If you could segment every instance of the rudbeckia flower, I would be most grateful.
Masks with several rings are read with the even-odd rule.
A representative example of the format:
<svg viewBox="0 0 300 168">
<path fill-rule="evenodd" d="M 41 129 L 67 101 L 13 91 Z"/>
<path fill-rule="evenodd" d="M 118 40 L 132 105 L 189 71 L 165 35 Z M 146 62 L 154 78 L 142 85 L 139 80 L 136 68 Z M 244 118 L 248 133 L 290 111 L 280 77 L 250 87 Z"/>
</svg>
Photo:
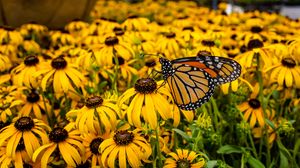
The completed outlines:
<svg viewBox="0 0 300 168">
<path fill-rule="evenodd" d="M 58 151 L 68 166 L 76 167 L 78 165 L 82 163 L 82 157 L 85 151 L 85 149 L 82 143 L 81 144 L 82 139 L 81 139 L 79 130 L 74 129 L 74 125 L 75 124 L 71 123 L 62 128 L 63 127 L 55 127 L 49 134 L 49 138 L 50 142 L 48 143 L 44 143 L 44 145 L 35 150 L 33 155 L 32 158 L 33 162 L 40 162 L 41 164 L 41 168 L 47 168 L 47 166 L 49 159 L 51 155 L 56 150 Z"/>
<path fill-rule="evenodd" d="M 127 30 L 137 31 L 148 30 L 148 24 L 150 21 L 146 18 L 139 17 L 135 15 L 132 15 L 128 17 L 127 18 L 122 24 L 123 28 Z"/>
<path fill-rule="evenodd" d="M 8 27 L 3 27 L 5 28 L 0 28 L 0 44 L 12 44 L 17 46 L 18 45 L 22 43 L 23 42 L 23 38 L 20 32 L 12 28 Z"/>
<path fill-rule="evenodd" d="M 123 105 L 126 101 L 129 107 L 125 111 L 129 124 L 133 125 L 141 129 L 142 125 L 141 118 L 142 118 L 150 125 L 152 129 L 156 129 L 158 125 L 158 118 L 157 113 L 164 120 L 172 118 L 172 114 L 169 112 L 171 108 L 170 109 L 170 104 L 166 97 L 171 97 L 171 96 L 167 89 L 163 87 L 157 88 L 157 83 L 151 78 L 142 78 L 136 81 L 135 87 L 129 89 L 122 94 L 119 99 L 119 105 Z"/>
<path fill-rule="evenodd" d="M 19 115 L 22 116 L 29 116 L 34 117 L 38 119 L 42 120 L 46 123 L 47 123 L 47 119 L 46 117 L 47 116 L 51 118 L 52 117 L 50 113 L 48 112 L 51 110 L 51 106 L 46 98 L 44 100 L 38 92 L 38 91 L 33 89 L 26 95 L 24 95 L 24 104 L 20 110 L 19 111 Z M 46 114 L 46 116 L 45 117 L 45 112 Z"/>
<path fill-rule="evenodd" d="M 263 127 L 262 126 L 256 127 L 252 129 L 252 133 L 254 138 L 262 138 L 266 136 L 267 136 L 267 141 L 269 145 L 272 145 L 273 143 L 276 139 L 277 135 L 276 130 L 275 130 L 270 126 L 268 125 L 267 124 L 266 129 Z M 277 128 L 277 124 L 275 124 L 276 126 Z M 264 134 L 267 133 L 267 135 Z M 267 131 L 264 130 L 266 130 L 267 128 Z"/>
<path fill-rule="evenodd" d="M 71 34 L 76 35 L 80 35 L 80 33 L 81 31 L 89 26 L 89 24 L 83 21 L 77 20 L 75 20 L 67 24 L 64 28 L 66 30 Z"/>
<path fill-rule="evenodd" d="M 74 88 L 74 86 L 78 88 L 83 86 L 82 85 L 84 80 L 85 82 L 85 79 L 83 75 L 77 70 L 75 65 L 69 63 L 65 57 L 61 56 L 51 59 L 51 63 L 47 62 L 44 62 L 45 64 L 43 69 L 41 69 L 35 73 L 34 74 L 35 77 L 38 77 L 40 75 L 44 74 L 44 75 L 41 81 L 41 87 L 43 91 L 46 91 L 47 87 L 47 86 L 52 85 L 55 93 L 57 97 L 61 96 L 64 93 L 68 93 L 66 92 L 71 91 L 76 92 Z"/>
<path fill-rule="evenodd" d="M 55 47 L 59 47 L 67 45 L 74 45 L 76 43 L 76 39 L 72 35 L 65 31 L 53 31 L 48 34 L 50 34 L 51 42 L 52 46 Z"/>
<path fill-rule="evenodd" d="M 12 97 L 8 96 L 4 98 L 1 98 L 0 101 L 0 121 L 6 122 L 8 119 L 14 117 L 17 113 L 18 107 L 24 103 L 23 101 L 16 98 L 17 97 Z"/>
<path fill-rule="evenodd" d="M 111 37 L 107 37 L 105 40 L 105 44 L 98 48 L 96 48 L 93 50 L 95 55 L 96 61 L 96 63 L 100 66 L 104 65 L 101 63 L 106 62 L 108 63 L 105 65 L 113 65 L 113 62 L 112 62 L 115 57 L 119 56 L 126 60 L 128 60 L 134 57 L 134 52 L 131 46 L 127 43 L 125 43 L 121 41 L 119 41 L 118 37 L 115 36 Z"/>
<path fill-rule="evenodd" d="M 180 121 L 181 123 L 183 119 L 181 118 L 183 117 L 185 118 L 187 122 L 191 123 L 193 120 L 195 115 L 193 111 L 191 111 L 183 110 L 179 109 L 177 105 L 172 105 L 173 107 L 171 112 L 173 116 L 172 119 L 173 117 L 173 126 L 176 127 L 180 124 Z"/>
<path fill-rule="evenodd" d="M 259 56 L 261 63 L 263 68 L 270 67 L 273 63 L 274 61 L 271 56 L 272 54 L 270 51 L 264 48 L 264 43 L 261 41 L 257 39 L 253 39 L 255 40 L 250 40 L 247 47 L 248 51 L 237 56 L 235 58 L 243 67 L 248 68 L 246 69 L 252 68 L 257 66 L 257 56 Z"/>
<path fill-rule="evenodd" d="M 26 150 L 25 146 L 24 141 L 25 140 L 21 139 L 18 144 L 16 149 L 15 156 L 14 158 L 13 158 L 6 153 L 7 143 L 0 147 L 0 167 L 18 167 L 22 168 L 28 166 L 26 165 L 30 165 L 31 159 L 27 153 Z"/>
<path fill-rule="evenodd" d="M 138 73 L 138 72 L 133 66 L 133 62 L 134 64 L 137 60 L 136 59 L 126 60 L 125 60 L 121 57 L 117 57 L 118 61 L 118 63 L 120 70 L 120 74 L 121 74 L 120 76 L 126 80 L 127 80 L 127 84 L 129 84 L 131 82 L 133 75 L 137 75 Z M 116 63 L 113 59 L 113 63 L 115 64 L 116 67 Z"/>
<path fill-rule="evenodd" d="M 66 115 L 68 119 L 76 121 L 75 122 L 76 128 L 77 128 L 82 132 L 89 132 L 102 135 L 103 133 L 110 132 L 110 131 L 115 130 L 117 123 L 117 118 L 119 110 L 117 106 L 113 103 L 113 101 L 108 99 L 104 99 L 99 96 L 92 96 L 88 98 L 87 98 L 85 102 L 85 104 L 82 108 L 69 111 Z"/>
<path fill-rule="evenodd" d="M 270 82 L 274 82 L 278 84 L 280 86 L 292 87 L 296 88 L 300 88 L 300 67 L 296 61 L 296 60 L 291 57 L 284 57 L 286 58 L 282 58 L 281 62 L 273 66 L 266 70 L 266 72 L 269 72 L 270 70 Z"/>
<path fill-rule="evenodd" d="M 29 23 L 27 24 L 23 24 L 20 28 L 20 32 L 25 38 L 34 40 L 36 38 L 42 38 L 40 37 L 44 35 L 48 32 L 48 28 L 46 26 L 38 24 L 33 23 Z M 32 38 L 29 38 L 30 37 Z"/>
<path fill-rule="evenodd" d="M 0 133 L 0 146 L 7 142 L 7 144 L 6 153 L 13 158 L 15 158 L 18 145 L 22 140 L 24 141 L 25 149 L 27 153 L 30 158 L 33 156 L 34 151 L 42 145 L 48 143 L 48 139 L 47 134 L 46 132 L 50 130 L 50 127 L 48 126 L 40 120 L 36 119 L 32 119 L 31 117 L 19 117 L 21 118 L 17 118 L 14 122 L 7 126 L 2 129 Z"/>
<path fill-rule="evenodd" d="M 251 128 L 253 128 L 257 124 L 262 127 L 265 125 L 265 118 L 270 119 L 271 119 L 274 117 L 275 113 L 276 112 L 272 109 L 267 108 L 265 114 L 264 113 L 261 103 L 257 98 L 257 96 L 259 92 L 259 87 L 257 83 L 256 86 L 255 85 L 254 90 L 247 101 L 242 103 L 243 104 L 238 105 L 238 109 L 244 114 L 244 120 L 249 122 Z M 266 114 L 267 116 L 264 115 Z"/>
<path fill-rule="evenodd" d="M 12 66 L 11 59 L 10 61 L 9 57 L 0 53 L 0 72 L 3 72 L 9 70 Z"/>
<path fill-rule="evenodd" d="M 206 162 L 204 158 L 200 155 L 193 151 L 190 151 L 186 149 L 177 149 L 176 152 L 172 152 L 167 155 L 171 156 L 165 160 L 164 167 L 162 168 L 170 168 L 179 167 L 196 168 L 200 168 L 205 167 Z"/>
<path fill-rule="evenodd" d="M 91 167 L 100 166 L 100 167 L 104 167 L 102 164 L 101 158 L 101 154 L 99 151 L 100 144 L 104 141 L 104 140 L 109 138 L 109 134 L 105 134 L 100 136 L 96 134 L 92 133 L 87 133 L 89 134 L 85 134 L 81 137 L 83 137 L 83 144 L 86 150 L 85 153 L 85 162 L 87 161 L 91 163 Z"/>
<path fill-rule="evenodd" d="M 181 48 L 180 44 L 182 44 L 185 42 L 181 42 L 182 39 L 178 38 L 176 38 L 176 33 L 174 32 L 166 32 L 168 33 L 164 33 L 164 36 L 158 39 L 156 43 L 157 43 L 158 49 L 159 52 L 164 54 L 168 59 L 174 59 L 182 57 Z"/>
<path fill-rule="evenodd" d="M 211 40 L 207 40 L 205 39 L 201 41 L 201 45 L 200 45 L 195 49 L 193 51 L 197 52 L 192 55 L 198 55 L 199 52 L 204 51 L 208 52 L 213 56 L 218 56 L 227 57 L 227 55 L 225 51 L 224 51 L 220 48 L 219 48 L 215 45 L 215 41 Z"/>
<path fill-rule="evenodd" d="M 32 56 L 27 56 L 21 64 L 16 67 L 11 71 L 13 83 L 14 84 L 18 86 L 25 86 L 29 88 L 34 88 L 38 87 L 39 84 L 38 79 L 33 76 L 33 75 L 35 72 L 44 68 L 42 64 L 41 63 L 41 58 L 35 55 L 30 55 Z"/>
<path fill-rule="evenodd" d="M 146 77 L 150 75 L 151 73 L 155 72 L 159 72 L 161 69 L 161 64 L 159 63 L 159 59 L 157 58 L 144 58 L 146 59 L 141 62 L 144 63 L 144 64 L 141 69 L 138 70 L 138 73 L 139 77 Z"/>
<path fill-rule="evenodd" d="M 31 55 L 37 54 L 41 52 L 41 48 L 39 44 L 33 40 L 25 40 L 20 44 L 19 44 L 17 48 L 18 48 L 18 57 L 23 58 L 26 56 Z"/>
<path fill-rule="evenodd" d="M 115 167 L 115 163 L 118 159 L 118 166 L 121 167 L 127 167 L 127 163 L 132 167 L 136 168 L 142 166 L 143 166 L 142 162 L 140 161 L 149 162 L 148 159 L 149 158 L 152 152 L 150 144 L 140 135 L 136 133 L 136 130 L 132 131 L 123 130 L 115 132 L 115 133 L 113 137 L 105 140 L 100 144 L 99 150 L 102 155 L 101 156 L 101 160 L 104 167 L 108 167 L 113 168 Z"/>
</svg>

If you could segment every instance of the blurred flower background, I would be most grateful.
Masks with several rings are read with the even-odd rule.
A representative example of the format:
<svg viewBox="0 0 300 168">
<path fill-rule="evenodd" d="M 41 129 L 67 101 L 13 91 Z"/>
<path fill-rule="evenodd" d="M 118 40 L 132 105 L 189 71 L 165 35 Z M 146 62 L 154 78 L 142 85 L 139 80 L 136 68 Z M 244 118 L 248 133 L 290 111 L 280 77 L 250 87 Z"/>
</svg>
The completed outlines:
<svg viewBox="0 0 300 168">
<path fill-rule="evenodd" d="M 216 10 L 211 9 L 193 1 L 144 0 L 139 2 L 117 1 L 102 1 L 98 0 L 90 15 L 90 21 L 75 20 L 71 21 L 61 29 L 55 29 L 36 23 L 27 23 L 15 28 L 3 25 L 0 29 L 0 167 L 153 167 L 279 167 L 299 167 L 300 153 L 299 127 L 300 117 L 300 31 L 300 19 L 294 19 L 269 11 L 250 10 L 242 13 L 226 13 L 227 3 L 219 3 Z M 195 111 L 180 110 L 175 104 L 168 87 L 162 79 L 161 68 L 158 58 L 163 56 L 170 60 L 183 57 L 194 56 L 203 53 L 230 58 L 240 63 L 242 67 L 242 73 L 238 80 L 219 86 L 210 100 Z"/>
</svg>

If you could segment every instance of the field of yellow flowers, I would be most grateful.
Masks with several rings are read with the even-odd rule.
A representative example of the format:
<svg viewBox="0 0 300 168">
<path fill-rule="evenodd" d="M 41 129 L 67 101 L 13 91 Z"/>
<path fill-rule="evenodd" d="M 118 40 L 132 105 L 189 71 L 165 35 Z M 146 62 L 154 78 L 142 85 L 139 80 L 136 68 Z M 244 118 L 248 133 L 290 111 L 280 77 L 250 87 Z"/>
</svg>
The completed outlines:
<svg viewBox="0 0 300 168">
<path fill-rule="evenodd" d="M 60 30 L 50 30 L 45 26 L 32 23 L 25 24 L 17 28 L 0 27 L 0 167 L 43 167 L 135 167 L 194 168 L 209 167 L 252 167 L 256 168 L 271 167 L 299 167 L 300 153 L 300 125 L 300 91 L 300 19 L 295 20 L 273 13 L 255 11 L 227 15 L 224 11 L 226 4 L 220 4 L 218 11 L 198 6 L 192 2 L 182 1 L 178 2 L 145 0 L 135 4 L 112 1 L 99 1 L 91 14 L 91 22 L 74 20 Z M 218 86 L 209 101 L 196 110 L 192 111 L 182 110 L 175 104 L 169 88 L 162 78 L 159 58 L 164 57 L 170 60 L 196 55 L 203 52 L 210 55 L 232 58 L 242 65 L 242 74 L 236 81 Z"/>
</svg>

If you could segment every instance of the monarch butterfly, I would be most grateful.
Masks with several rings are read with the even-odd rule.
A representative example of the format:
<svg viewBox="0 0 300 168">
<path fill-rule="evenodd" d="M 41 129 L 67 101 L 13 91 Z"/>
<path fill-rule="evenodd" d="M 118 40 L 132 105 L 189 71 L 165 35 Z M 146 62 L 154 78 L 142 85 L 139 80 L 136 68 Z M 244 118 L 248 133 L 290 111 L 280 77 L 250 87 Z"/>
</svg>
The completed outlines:
<svg viewBox="0 0 300 168">
<path fill-rule="evenodd" d="M 170 88 L 174 100 L 178 107 L 184 110 L 193 110 L 199 107 L 204 103 L 207 102 L 212 95 L 214 90 L 215 86 L 236 80 L 240 75 L 241 71 L 241 67 L 239 63 L 234 60 L 227 58 L 207 55 L 207 53 L 193 57 L 189 57 L 176 59 L 171 61 L 167 59 L 163 58 L 159 58 L 159 62 L 161 63 L 162 67 L 162 72 L 163 78 L 168 84 Z"/>
</svg>

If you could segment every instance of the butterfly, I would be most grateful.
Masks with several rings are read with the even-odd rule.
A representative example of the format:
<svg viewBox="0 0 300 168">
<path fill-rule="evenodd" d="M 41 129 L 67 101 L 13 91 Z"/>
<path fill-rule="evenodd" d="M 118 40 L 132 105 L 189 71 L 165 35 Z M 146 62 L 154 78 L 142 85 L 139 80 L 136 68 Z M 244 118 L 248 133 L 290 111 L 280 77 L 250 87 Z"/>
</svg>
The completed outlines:
<svg viewBox="0 0 300 168">
<path fill-rule="evenodd" d="M 236 80 L 240 76 L 241 72 L 241 66 L 239 63 L 232 59 L 204 54 L 193 57 L 188 57 L 176 59 L 171 61 L 165 58 L 159 58 L 159 62 L 160 62 L 162 66 L 161 71 L 163 78 L 168 84 L 175 102 L 180 109 L 187 110 L 194 110 L 199 107 L 204 103 L 207 102 L 214 92 L 214 88 L 219 85 Z"/>
</svg>

